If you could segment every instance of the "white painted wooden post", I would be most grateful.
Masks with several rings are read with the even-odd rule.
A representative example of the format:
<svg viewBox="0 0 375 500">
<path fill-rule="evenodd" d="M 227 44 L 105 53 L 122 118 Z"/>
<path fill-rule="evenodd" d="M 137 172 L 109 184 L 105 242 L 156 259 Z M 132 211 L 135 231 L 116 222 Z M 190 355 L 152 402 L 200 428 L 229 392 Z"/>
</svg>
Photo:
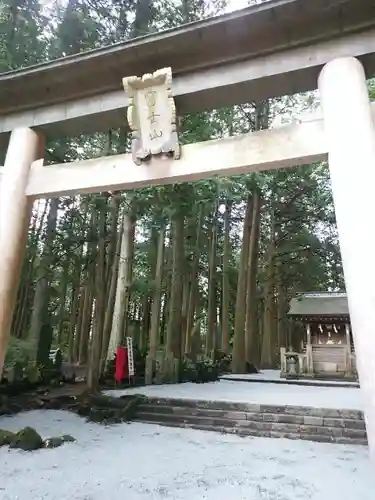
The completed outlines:
<svg viewBox="0 0 375 500">
<path fill-rule="evenodd" d="M 347 322 L 345 325 L 346 341 L 346 360 L 347 358 L 346 365 L 346 370 L 345 370 L 348 375 L 352 375 L 352 369 L 351 348 L 351 343 L 350 330 L 350 326 Z"/>
<path fill-rule="evenodd" d="M 375 208 L 375 127 L 370 108 L 367 85 L 364 71 L 360 62 L 351 56 L 331 61 L 324 67 L 320 75 L 318 84 L 321 95 L 327 145 L 329 156 L 329 164 L 340 244 L 356 355 L 358 372 L 365 409 L 366 423 L 370 452 L 375 464 L 375 341 L 373 317 L 375 309 L 375 269 L 373 265 L 375 238 L 374 226 Z"/>
<path fill-rule="evenodd" d="M 32 162 L 42 156 L 43 141 L 37 133 L 27 128 L 20 128 L 12 132 L 2 175 L 0 197 L 0 377 L 2 373 L 5 355 L 10 333 L 24 250 L 26 243 L 31 206 L 31 202 L 25 194 L 26 187 Z"/>
<path fill-rule="evenodd" d="M 287 372 L 286 359 L 286 349 L 285 347 L 281 347 L 280 350 L 280 368 L 281 373 L 280 376 L 283 377 L 285 376 Z"/>
<path fill-rule="evenodd" d="M 306 328 L 307 338 L 306 351 L 307 371 L 308 375 L 313 375 L 314 372 L 313 367 L 313 357 L 311 341 L 311 327 L 310 323 L 307 323 Z"/>
<path fill-rule="evenodd" d="M 309 323 L 306 325 L 307 341 L 307 345 L 310 345 L 311 343 L 311 326 Z"/>
<path fill-rule="evenodd" d="M 350 330 L 350 326 L 347 322 L 345 325 L 346 341 L 348 346 L 351 347 L 351 343 Z"/>
</svg>

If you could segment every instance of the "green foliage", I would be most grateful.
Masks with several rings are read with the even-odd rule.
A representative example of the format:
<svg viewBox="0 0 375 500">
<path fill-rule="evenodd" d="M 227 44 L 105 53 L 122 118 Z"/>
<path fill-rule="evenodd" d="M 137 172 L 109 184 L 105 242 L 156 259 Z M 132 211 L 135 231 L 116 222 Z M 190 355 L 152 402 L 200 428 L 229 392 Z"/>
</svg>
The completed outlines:
<svg viewBox="0 0 375 500">
<path fill-rule="evenodd" d="M 23 366 L 27 365 L 30 359 L 31 345 L 29 341 L 12 337 L 9 341 L 4 364 L 5 368 L 9 368 L 15 366 L 16 362 Z"/>
<path fill-rule="evenodd" d="M 218 379 L 220 374 L 220 363 L 216 361 L 209 359 L 204 359 L 195 361 L 185 358 L 181 364 L 180 371 L 180 381 L 184 382 L 205 383 L 214 381 Z"/>
<path fill-rule="evenodd" d="M 57 354 L 56 359 L 54 360 L 49 359 L 49 349 L 46 355 L 48 357 L 42 362 L 36 363 L 31 359 L 33 350 L 33 346 L 31 341 L 11 337 L 8 346 L 4 366 L 4 377 L 10 383 L 15 385 L 24 383 L 32 385 L 38 383 L 49 383 L 53 380 L 61 380 L 62 360 L 61 353 Z"/>
<path fill-rule="evenodd" d="M 230 372 L 231 362 L 232 362 L 232 358 L 231 354 L 227 354 L 219 350 L 214 350 L 213 355 L 213 360 L 216 365 L 217 365 L 219 373 L 222 374 Z"/>
<path fill-rule="evenodd" d="M 46 56 L 46 39 L 44 35 L 48 20 L 41 12 L 41 6 L 38 0 L 24 0 L 21 2 L 14 0 L 3 0 L 0 18 L 0 33 L 2 33 L 0 47 L 0 72 L 6 71 L 35 64 L 44 60 Z"/>
<path fill-rule="evenodd" d="M 375 78 L 374 78 L 370 80 L 369 81 L 369 93 L 370 99 L 371 101 L 375 101 Z"/>
</svg>

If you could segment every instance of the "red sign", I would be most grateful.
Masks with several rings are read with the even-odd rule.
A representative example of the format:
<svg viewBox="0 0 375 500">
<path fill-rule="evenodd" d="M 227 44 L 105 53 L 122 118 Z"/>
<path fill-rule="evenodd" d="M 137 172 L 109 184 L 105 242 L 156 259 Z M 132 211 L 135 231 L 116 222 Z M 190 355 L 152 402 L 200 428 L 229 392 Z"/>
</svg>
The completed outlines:
<svg viewBox="0 0 375 500">
<path fill-rule="evenodd" d="M 129 378 L 128 352 L 128 348 L 121 346 L 117 348 L 116 354 L 116 358 L 115 377 L 116 382 L 121 382 Z"/>
</svg>

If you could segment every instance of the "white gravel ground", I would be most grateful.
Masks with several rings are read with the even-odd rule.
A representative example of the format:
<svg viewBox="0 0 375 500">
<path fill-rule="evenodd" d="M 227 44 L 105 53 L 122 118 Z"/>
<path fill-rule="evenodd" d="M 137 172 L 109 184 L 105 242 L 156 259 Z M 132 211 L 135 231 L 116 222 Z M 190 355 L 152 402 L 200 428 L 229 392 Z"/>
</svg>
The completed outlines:
<svg viewBox="0 0 375 500">
<path fill-rule="evenodd" d="M 137 423 L 116 425 L 106 428 L 96 424 L 89 424 L 75 415 L 60 411 L 39 410 L 0 419 L 0 427 L 16 430 L 26 425 L 34 426 L 44 437 L 69 433 L 77 439 L 77 443 L 70 443 L 56 449 L 25 452 L 0 448 L 0 500 L 6 500 L 241 500 L 374 500 L 375 485 L 366 447 L 315 443 L 280 439 L 247 438 L 195 430 L 169 428 Z"/>
<path fill-rule="evenodd" d="M 346 409 L 364 410 L 362 395 L 360 388 L 301 386 L 255 382 L 249 383 L 224 380 L 216 382 L 201 384 L 188 383 L 180 384 L 157 385 L 121 390 L 114 390 L 106 391 L 105 394 L 118 397 L 124 394 L 139 393 L 149 397 L 172 398 L 253 403 L 269 405 L 288 405 L 307 406 L 319 408 Z"/>
</svg>

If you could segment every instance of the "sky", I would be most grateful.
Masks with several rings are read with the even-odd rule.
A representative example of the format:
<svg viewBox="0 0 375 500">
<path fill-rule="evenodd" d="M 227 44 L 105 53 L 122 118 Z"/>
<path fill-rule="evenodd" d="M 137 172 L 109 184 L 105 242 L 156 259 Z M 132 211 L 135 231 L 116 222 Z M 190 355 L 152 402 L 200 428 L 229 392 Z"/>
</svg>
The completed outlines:
<svg viewBox="0 0 375 500">
<path fill-rule="evenodd" d="M 226 12 L 230 12 L 244 8 L 248 6 L 249 2 L 249 0 L 227 0 L 227 6 L 225 10 Z"/>
</svg>

